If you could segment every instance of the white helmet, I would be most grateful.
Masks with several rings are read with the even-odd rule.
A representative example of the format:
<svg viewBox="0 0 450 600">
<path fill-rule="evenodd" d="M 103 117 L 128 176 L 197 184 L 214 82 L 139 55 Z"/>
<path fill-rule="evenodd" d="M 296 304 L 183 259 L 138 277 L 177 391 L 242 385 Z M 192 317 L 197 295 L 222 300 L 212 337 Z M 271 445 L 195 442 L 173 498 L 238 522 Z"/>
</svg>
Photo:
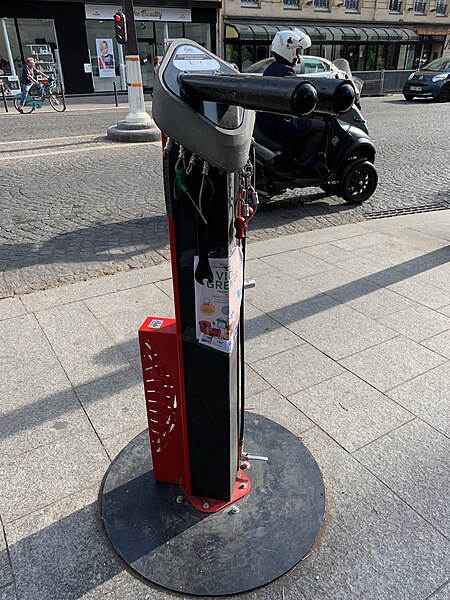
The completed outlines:
<svg viewBox="0 0 450 600">
<path fill-rule="evenodd" d="M 271 47 L 271 52 L 276 54 L 284 58 L 290 63 L 294 62 L 294 61 L 299 54 L 302 54 L 303 50 L 311 46 L 311 38 L 305 33 L 297 28 L 293 30 L 289 30 L 277 32 L 273 39 Z"/>
</svg>

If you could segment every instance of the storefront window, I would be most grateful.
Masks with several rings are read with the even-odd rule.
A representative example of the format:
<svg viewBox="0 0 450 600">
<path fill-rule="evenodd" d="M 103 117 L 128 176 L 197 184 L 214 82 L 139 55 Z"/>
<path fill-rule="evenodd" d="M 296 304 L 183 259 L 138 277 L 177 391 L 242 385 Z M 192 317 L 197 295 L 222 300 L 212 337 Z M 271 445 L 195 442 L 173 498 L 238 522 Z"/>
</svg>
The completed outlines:
<svg viewBox="0 0 450 600">
<path fill-rule="evenodd" d="M 8 19 L 1 19 L 2 23 L 0 23 L 0 75 L 12 75 L 14 69 L 18 75 L 22 67 L 22 59 L 16 31 L 13 19 Z M 6 30 L 6 35 L 9 41 L 9 45 L 11 50 L 11 54 L 13 65 L 11 65 L 10 56 L 8 52 L 6 40 L 4 34 L 4 30 Z"/>
<path fill-rule="evenodd" d="M 234 44 L 226 44 L 225 49 L 225 60 L 228 62 L 236 64 L 238 63 L 238 50 L 236 45 Z"/>
<path fill-rule="evenodd" d="M 57 46 L 56 36 L 53 19 L 17 19 L 23 54 L 25 58 L 32 55 L 38 45 L 44 48 L 46 45 L 52 53 Z M 42 62 L 46 62 L 45 57 L 42 57 Z M 38 64 L 41 61 L 37 60 Z"/>
<path fill-rule="evenodd" d="M 253 47 L 251 46 L 242 46 L 242 51 L 241 49 L 242 54 L 241 58 L 242 66 L 242 71 L 244 71 L 249 67 L 255 62 L 254 57 Z"/>
<path fill-rule="evenodd" d="M 406 59 L 405 63 L 404 68 L 409 70 L 413 69 L 415 53 L 415 45 L 410 45 L 409 44 L 408 49 L 406 53 Z"/>
<path fill-rule="evenodd" d="M 113 83 L 115 81 L 118 89 L 126 90 L 125 68 L 123 51 L 122 46 L 118 45 L 114 38 L 114 31 L 112 21 L 106 20 L 89 20 L 85 22 L 92 73 L 94 92 L 113 91 Z"/>
<path fill-rule="evenodd" d="M 185 34 L 184 36 L 188 39 L 195 41 L 209 50 L 211 50 L 211 43 L 210 28 L 209 24 L 203 23 L 198 24 L 194 23 L 184 23 L 185 30 Z"/>
</svg>

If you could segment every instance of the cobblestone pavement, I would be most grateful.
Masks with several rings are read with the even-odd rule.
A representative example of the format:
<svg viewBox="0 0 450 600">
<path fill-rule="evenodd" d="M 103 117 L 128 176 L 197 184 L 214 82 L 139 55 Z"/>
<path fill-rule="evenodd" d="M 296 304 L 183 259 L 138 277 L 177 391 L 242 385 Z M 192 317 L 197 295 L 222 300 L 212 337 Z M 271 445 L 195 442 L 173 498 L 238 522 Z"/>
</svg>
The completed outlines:
<svg viewBox="0 0 450 600">
<path fill-rule="evenodd" d="M 167 235 L 162 186 L 161 152 L 158 144 L 115 144 L 105 138 L 105 129 L 127 114 L 124 105 L 117 109 L 109 105 L 81 104 L 72 99 L 66 113 L 58 114 L 44 109 L 27 116 L 14 113 L 0 114 L 0 212 L 0 298 L 77 280 L 158 263 L 168 258 Z M 407 103 L 398 96 L 383 98 L 365 98 L 363 107 L 378 154 L 376 163 L 380 178 L 379 188 L 373 197 L 361 207 L 355 207 L 313 190 L 291 191 L 279 199 L 261 207 L 252 222 L 251 239 L 257 240 L 366 219 L 373 212 L 437 204 L 450 205 L 450 104 Z"/>
</svg>

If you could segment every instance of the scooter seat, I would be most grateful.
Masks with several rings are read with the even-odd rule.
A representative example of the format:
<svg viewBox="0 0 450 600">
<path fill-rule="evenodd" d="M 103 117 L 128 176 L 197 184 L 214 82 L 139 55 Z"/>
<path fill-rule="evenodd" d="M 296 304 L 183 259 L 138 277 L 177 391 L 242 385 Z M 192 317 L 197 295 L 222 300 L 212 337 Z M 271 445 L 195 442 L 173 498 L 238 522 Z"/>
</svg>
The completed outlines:
<svg viewBox="0 0 450 600">
<path fill-rule="evenodd" d="M 276 142 L 266 135 L 260 127 L 256 123 L 255 125 L 253 135 L 256 142 L 271 150 L 277 151 L 281 151 L 284 149 L 285 143 Z"/>
</svg>

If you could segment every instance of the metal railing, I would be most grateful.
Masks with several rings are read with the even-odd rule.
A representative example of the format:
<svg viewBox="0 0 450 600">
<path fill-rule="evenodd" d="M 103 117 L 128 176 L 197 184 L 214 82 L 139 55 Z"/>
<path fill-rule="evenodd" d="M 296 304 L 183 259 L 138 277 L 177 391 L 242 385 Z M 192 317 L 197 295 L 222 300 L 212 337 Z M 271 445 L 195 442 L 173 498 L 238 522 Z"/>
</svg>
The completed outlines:
<svg viewBox="0 0 450 600">
<path fill-rule="evenodd" d="M 359 8 L 359 0 L 345 0 L 345 10 L 348 12 L 358 12 Z"/>
<path fill-rule="evenodd" d="M 389 7 L 389 11 L 392 13 L 400 13 L 402 10 L 402 2 L 399 0 L 391 0 Z"/>
<path fill-rule="evenodd" d="M 414 4 L 414 13 L 417 14 L 425 14 L 426 4 L 426 2 L 422 0 L 416 0 Z"/>
<path fill-rule="evenodd" d="M 443 16 L 445 16 L 447 11 L 447 6 L 445 3 L 441 2 L 437 2 L 436 5 L 436 15 Z"/>
<path fill-rule="evenodd" d="M 378 71 L 354 71 L 353 75 L 363 80 L 364 84 L 362 91 L 362 96 L 381 96 L 387 93 L 401 92 L 406 81 L 413 70 L 382 70 Z"/>
<path fill-rule="evenodd" d="M 329 1 L 330 0 L 314 0 L 314 5 L 315 9 L 325 11 L 329 11 L 330 6 Z"/>
</svg>

